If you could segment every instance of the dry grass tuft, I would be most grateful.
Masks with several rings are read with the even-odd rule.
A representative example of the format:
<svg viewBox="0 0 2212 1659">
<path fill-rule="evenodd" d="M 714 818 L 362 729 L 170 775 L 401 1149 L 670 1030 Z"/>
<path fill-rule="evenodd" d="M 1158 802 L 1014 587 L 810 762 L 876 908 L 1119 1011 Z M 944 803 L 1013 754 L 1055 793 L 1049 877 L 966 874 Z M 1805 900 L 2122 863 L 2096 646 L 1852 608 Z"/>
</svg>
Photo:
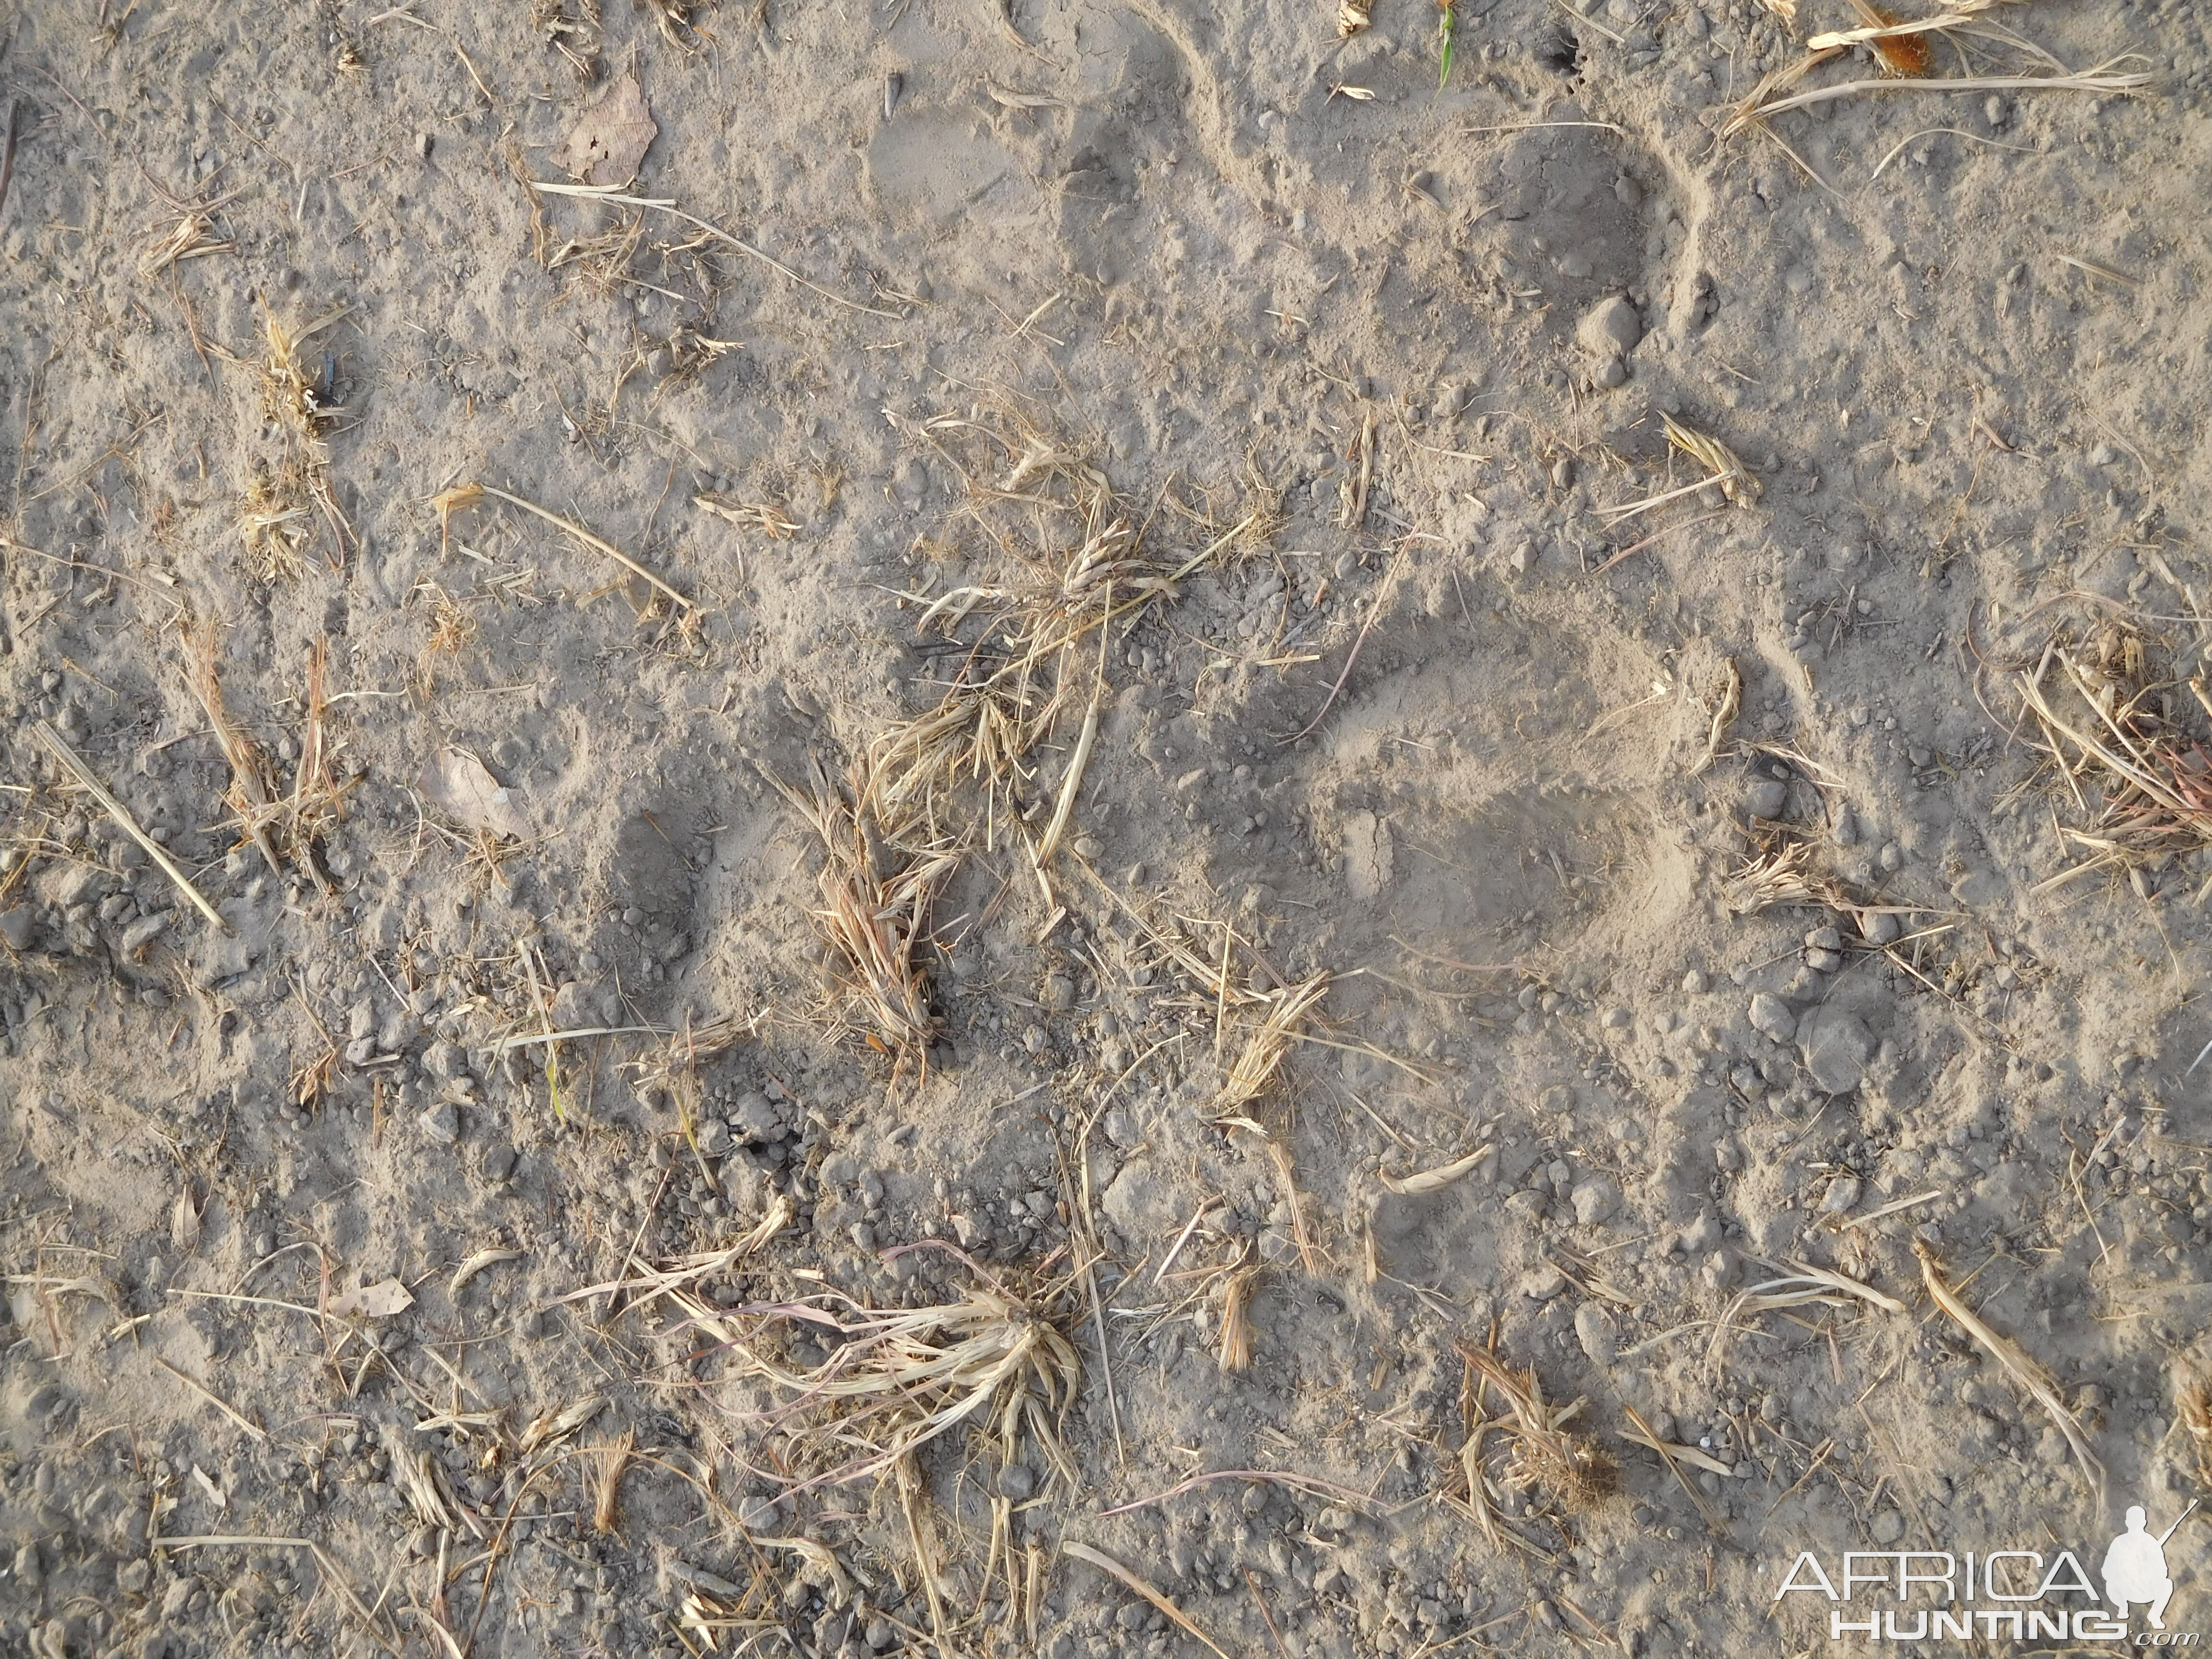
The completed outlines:
<svg viewBox="0 0 2212 1659">
<path fill-rule="evenodd" d="M 766 535 L 772 539 L 785 539 L 796 533 L 800 526 L 781 507 L 771 502 L 732 502 L 714 495 L 702 493 L 693 497 L 696 507 L 738 527 Z"/>
<path fill-rule="evenodd" d="M 1468 1370 L 1462 1400 L 1467 1434 L 1459 1455 L 1470 1509 L 1494 1542 L 1500 1533 L 1492 1504 L 1495 1489 L 1484 1461 L 1485 1441 L 1492 1432 L 1503 1436 L 1511 1450 L 1500 1478 L 1523 1492 L 1541 1487 L 1570 1510 L 1585 1510 L 1602 1502 L 1619 1490 L 1620 1469 L 1613 1457 L 1591 1437 L 1568 1427 L 1587 1402 L 1580 1398 L 1563 1407 L 1547 1402 L 1534 1370 L 1519 1371 L 1502 1363 L 1491 1350 L 1462 1342 L 1458 1349 Z M 1490 1416 L 1486 1396 L 1493 1392 L 1504 1405 L 1504 1413 Z"/>
<path fill-rule="evenodd" d="M 1249 1030 L 1243 1047 L 1212 1105 L 1216 1117 L 1241 1113 L 1267 1091 L 1303 1024 L 1328 987 L 1330 975 L 1322 974 L 1295 985 L 1280 988 L 1262 998 L 1263 1015 Z"/>
<path fill-rule="evenodd" d="M 138 269 L 141 277 L 149 278 L 183 261 L 234 250 L 234 243 L 210 236 L 213 221 L 205 209 L 185 212 L 165 234 L 153 240 L 140 254 Z"/>
<path fill-rule="evenodd" d="M 295 461 L 286 461 L 273 468 L 258 460 L 253 466 L 236 526 L 252 571 L 264 581 L 272 582 L 294 579 L 304 569 L 312 524 L 305 472 Z"/>
<path fill-rule="evenodd" d="M 329 531 L 333 544 L 327 561 L 339 569 L 355 537 L 331 489 L 327 434 L 336 417 L 328 398 L 327 374 L 313 371 L 302 356 L 302 347 L 346 314 L 342 309 L 295 329 L 271 311 L 264 314 L 264 356 L 258 367 L 264 416 L 278 434 L 282 451 L 273 461 L 257 461 L 239 529 L 257 568 L 265 577 L 295 574 L 307 538 L 301 524 L 313 507 Z"/>
<path fill-rule="evenodd" d="M 1077 1396 L 1081 1364 L 1062 1327 L 1070 1322 L 1070 1281 L 1065 1278 L 1020 1292 L 969 1261 L 981 1280 L 957 1301 L 913 1309 L 871 1309 L 835 1291 L 787 1304 L 719 1308 L 685 1287 L 668 1294 L 742 1372 L 763 1378 L 785 1398 L 763 1416 L 786 1437 L 795 1462 L 812 1463 L 814 1470 L 790 1476 L 793 1492 L 850 1483 L 884 1474 L 954 1429 L 968 1424 L 982 1430 L 1003 1466 L 1020 1460 L 1024 1444 L 1039 1450 L 1054 1477 L 1073 1488 L 1078 1474 L 1061 1438 L 1059 1423 Z M 828 1356 L 817 1361 L 789 1358 L 798 1342 L 828 1345 Z"/>
<path fill-rule="evenodd" d="M 1895 1315 L 1909 1311 L 1905 1304 L 1863 1283 L 1833 1270 L 1794 1259 L 1786 1263 L 1788 1273 L 1745 1288 L 1735 1296 L 1716 1322 L 1707 1351 L 1708 1369 L 1717 1376 L 1739 1319 L 1814 1303 L 1833 1307 L 1848 1306 L 1854 1299 Z"/>
<path fill-rule="evenodd" d="M 2042 892 L 2100 872 L 2138 872 L 2212 845 L 2212 752 L 2177 717 L 2189 708 L 2154 672 L 2153 643 L 2131 628 L 2115 623 L 2081 642 L 2053 638 L 2034 672 L 2020 674 L 2017 685 L 2024 708 L 2041 730 L 2043 749 L 2085 824 L 2060 828 L 2061 837 L 2085 856 L 2040 886 Z M 2212 690 L 2200 673 L 2186 684 L 2198 710 L 2212 714 Z"/>
<path fill-rule="evenodd" d="M 1178 559 L 1145 550 L 1145 524 L 1114 493 L 1104 474 L 1018 408 L 978 409 L 965 414 L 892 421 L 909 446 L 927 451 L 964 487 L 941 556 L 969 548 L 995 575 L 927 599 L 916 629 L 941 635 L 963 654 L 933 708 L 872 734 L 851 733 L 846 782 L 837 785 L 817 757 L 807 788 L 770 779 L 817 828 L 828 856 L 818 882 L 827 905 L 817 915 L 847 984 L 832 1012 L 837 1022 L 901 1060 L 920 1053 L 937 1027 L 915 951 L 929 903 L 972 848 L 1018 847 L 1054 921 L 1061 909 L 1049 869 L 1068 832 L 1106 692 L 1109 630 L 1151 605 L 1173 599 L 1182 580 L 1237 548 L 1273 533 L 1272 501 L 1250 506 L 1224 530 L 1209 505 L 1180 504 L 1180 516 L 1212 534 L 1201 550 Z M 702 507 L 746 527 L 778 535 L 793 523 L 781 508 L 699 499 Z M 1066 726 L 1078 728 L 1055 785 L 1048 785 L 1036 753 Z"/>
<path fill-rule="evenodd" d="M 1223 1370 L 1241 1371 L 1249 1369 L 1253 1358 L 1254 1340 L 1249 1314 L 1250 1303 L 1262 1271 L 1256 1264 L 1232 1269 L 1224 1278 L 1216 1359 Z"/>
<path fill-rule="evenodd" d="M 838 960 L 842 990 L 835 1000 L 831 1018 L 840 1029 L 857 1030 L 877 1048 L 899 1060 L 921 1059 L 939 1025 L 918 955 L 931 903 L 959 863 L 960 845 L 937 830 L 910 799 L 902 799 L 884 786 L 878 769 L 857 762 L 842 787 L 814 756 L 810 790 L 804 794 L 770 775 L 770 781 L 809 818 L 822 842 L 826 860 L 817 880 L 824 907 L 815 913 L 818 928 Z"/>
<path fill-rule="evenodd" d="M 1747 507 L 1755 505 L 1763 495 L 1763 488 L 1745 464 L 1718 440 L 1662 414 L 1665 431 L 1671 448 L 1686 455 L 1705 469 L 1705 477 L 1621 506 L 1600 509 L 1600 516 L 1608 526 L 1621 524 L 1656 507 L 1688 497 L 1716 491 L 1729 503 Z"/>
<path fill-rule="evenodd" d="M 635 1430 L 627 1428 L 622 1435 L 590 1448 L 586 1456 L 586 1486 L 591 1503 L 594 1531 L 604 1536 L 617 1533 L 619 1518 L 619 1489 L 622 1478 L 635 1452 Z"/>
<path fill-rule="evenodd" d="M 1843 885 L 1812 869 L 1813 843 L 1792 838 L 1779 838 L 1748 854 L 1723 883 L 1724 899 L 1732 915 L 1747 915 L 1784 905 L 1841 907 L 1848 902 Z"/>
</svg>

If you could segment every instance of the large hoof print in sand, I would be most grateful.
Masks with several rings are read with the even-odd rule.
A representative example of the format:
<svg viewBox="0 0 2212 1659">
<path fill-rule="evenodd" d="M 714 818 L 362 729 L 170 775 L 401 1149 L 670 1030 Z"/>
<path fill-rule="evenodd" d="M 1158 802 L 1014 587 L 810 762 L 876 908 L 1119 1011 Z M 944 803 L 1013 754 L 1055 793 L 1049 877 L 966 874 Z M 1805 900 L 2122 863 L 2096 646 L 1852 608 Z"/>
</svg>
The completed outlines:
<svg viewBox="0 0 2212 1659">
<path fill-rule="evenodd" d="M 1493 143 L 1452 152 L 1437 171 L 1449 199 L 1474 199 L 1481 204 L 1465 234 L 1464 249 L 1494 258 L 1516 288 L 1537 289 L 1565 324 L 1600 296 L 1650 283 L 1663 251 L 1652 208 L 1668 178 L 1663 166 L 1618 133 L 1588 121 L 1578 106 L 1569 103 L 1547 112 L 1544 125 L 1499 136 Z"/>
</svg>

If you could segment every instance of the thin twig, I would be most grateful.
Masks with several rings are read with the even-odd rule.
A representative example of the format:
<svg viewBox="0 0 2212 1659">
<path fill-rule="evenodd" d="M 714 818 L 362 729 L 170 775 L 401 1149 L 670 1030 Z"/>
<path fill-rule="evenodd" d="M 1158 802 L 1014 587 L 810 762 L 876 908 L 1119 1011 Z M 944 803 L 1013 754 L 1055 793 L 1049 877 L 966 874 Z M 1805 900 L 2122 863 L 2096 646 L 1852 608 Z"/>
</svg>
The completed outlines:
<svg viewBox="0 0 2212 1659">
<path fill-rule="evenodd" d="M 562 530 L 586 545 L 610 556 L 678 605 L 696 610 L 696 603 L 618 548 L 576 523 L 525 499 L 489 485 L 478 485 L 483 492 L 530 513 Z"/>
</svg>

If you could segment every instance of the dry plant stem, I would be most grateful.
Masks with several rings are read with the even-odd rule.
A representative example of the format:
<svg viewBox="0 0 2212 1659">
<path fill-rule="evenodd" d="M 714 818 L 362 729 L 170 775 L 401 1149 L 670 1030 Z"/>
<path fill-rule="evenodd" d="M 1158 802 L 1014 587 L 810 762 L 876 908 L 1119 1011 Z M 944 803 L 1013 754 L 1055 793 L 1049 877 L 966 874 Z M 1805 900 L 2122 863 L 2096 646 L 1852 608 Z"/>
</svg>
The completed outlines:
<svg viewBox="0 0 2212 1659">
<path fill-rule="evenodd" d="M 2065 1407 L 2041 1369 L 2016 1345 L 1983 1322 L 1948 1285 L 1936 1265 L 1932 1250 L 1920 1240 L 1913 1243 L 1927 1288 L 1938 1306 L 1966 1332 L 2022 1389 L 2036 1400 L 2051 1417 L 2087 1476 L 2100 1504 L 2104 1501 L 2106 1470 L 2090 1448 L 2081 1425 Z"/>
<path fill-rule="evenodd" d="M 1947 30 L 1973 23 L 1980 14 L 1992 8 L 1987 4 L 1963 5 L 1929 17 L 1891 23 L 1870 25 L 1856 29 L 1826 32 L 1809 37 L 1805 44 L 1807 51 L 1818 52 L 1925 33 Z"/>
<path fill-rule="evenodd" d="M 1717 1535 L 1724 1535 L 1725 1530 L 1718 1516 L 1706 1500 L 1698 1487 L 1686 1475 L 1668 1444 L 1660 1441 L 1634 1407 L 1624 1405 L 1623 1411 L 1638 1431 L 1639 1443 L 1653 1449 L 1687 1495 L 1711 1532 Z"/>
<path fill-rule="evenodd" d="M 1717 760 L 1729 727 L 1741 710 L 1742 685 L 1741 672 L 1734 659 L 1723 659 L 1724 672 L 1723 693 L 1713 715 L 1706 747 L 1699 760 L 1690 768 L 1689 775 L 1701 775 Z"/>
<path fill-rule="evenodd" d="M 576 523 L 525 499 L 489 485 L 478 485 L 483 493 L 533 514 L 563 531 L 587 546 L 611 557 L 680 606 L 696 610 L 696 603 L 618 548 Z"/>
<path fill-rule="evenodd" d="M 1863 94 L 1923 91 L 1950 93 L 2017 90 L 2069 90 L 2103 94 L 2130 91 L 2149 84 L 2154 77 L 2145 72 L 2117 73 L 2102 67 L 2076 75 L 1970 76 L 1948 79 L 1906 78 L 1850 82 L 1802 93 L 1763 104 L 1738 114 L 1722 131 L 1728 137 L 1751 123 L 1781 112 Z"/>
<path fill-rule="evenodd" d="M 1100 712 L 1098 701 L 1095 696 L 1090 703 L 1061 787 L 1056 807 L 1036 850 L 1036 861 L 1041 870 L 1048 864 L 1068 824 L 1097 732 Z"/>
<path fill-rule="evenodd" d="M 1455 1182 L 1476 1168 L 1494 1149 L 1486 1144 L 1449 1164 L 1400 1177 L 1382 1170 L 1377 1178 L 1387 1190 L 1401 1195 L 1419 1195 L 1436 1192 Z"/>
<path fill-rule="evenodd" d="M 104 787 L 87 764 L 46 720 L 39 720 L 33 727 L 62 763 L 110 816 L 147 854 L 202 915 L 222 933 L 228 935 L 233 930 L 161 845 L 149 836 L 119 800 Z"/>
<path fill-rule="evenodd" d="M 903 320 L 900 313 L 883 311 L 848 299 L 800 275 L 757 247 L 724 231 L 714 224 L 678 209 L 671 200 L 632 197 L 616 188 L 529 180 L 530 189 L 551 194 L 599 200 L 667 212 L 776 270 L 788 280 L 839 305 L 861 313 L 892 320 Z"/>
<path fill-rule="evenodd" d="M 194 645 L 195 655 L 193 688 L 232 771 L 234 785 L 253 811 L 244 816 L 246 830 L 272 873 L 281 873 L 281 866 L 264 822 L 272 804 L 261 771 L 247 743 L 229 720 L 223 702 L 216 667 L 217 635 L 212 622 L 204 628 Z"/>
<path fill-rule="evenodd" d="M 1228 1652 L 1195 1625 L 1173 1601 L 1116 1559 L 1087 1545 L 1073 1540 L 1064 1540 L 1061 1546 L 1064 1555 L 1105 1571 L 1154 1607 L 1221 1659 L 1232 1659 Z"/>
<path fill-rule="evenodd" d="M 266 1445 L 271 1438 L 264 1429 L 246 1416 L 206 1385 L 156 1355 L 156 1363 L 214 1406 L 257 1443 Z"/>
</svg>

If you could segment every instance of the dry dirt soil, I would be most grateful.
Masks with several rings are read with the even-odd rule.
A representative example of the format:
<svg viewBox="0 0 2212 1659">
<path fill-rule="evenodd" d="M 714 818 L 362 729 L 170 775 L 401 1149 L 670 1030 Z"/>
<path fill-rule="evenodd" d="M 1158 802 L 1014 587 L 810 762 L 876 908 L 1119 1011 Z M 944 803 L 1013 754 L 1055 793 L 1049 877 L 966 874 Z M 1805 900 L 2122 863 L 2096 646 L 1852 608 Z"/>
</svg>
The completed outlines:
<svg viewBox="0 0 2212 1659">
<path fill-rule="evenodd" d="M 2212 1298 L 2206 939 L 2207 366 L 2207 12 L 2192 0 L 2032 0 L 1887 49 L 1908 79 L 2139 75 L 2140 85 L 1900 88 L 1859 44 L 1780 91 L 1845 91 L 1732 130 L 1741 100 L 1856 12 L 1841 1 L 1460 0 L 1444 86 L 1431 0 L 1381 0 L 1348 41 L 1328 0 L 896 0 L 890 3 L 32 0 L 5 23 L 0 362 L 0 1650 L 29 1655 L 1436 1655 L 1826 1651 L 1828 1602 L 1772 1591 L 1799 1551 L 2101 1548 L 2133 1502 L 2162 1530 L 2198 1490 L 2200 1325 Z M 2202 1510 L 2168 1544 L 2181 1630 L 2210 1605 Z"/>
</svg>

